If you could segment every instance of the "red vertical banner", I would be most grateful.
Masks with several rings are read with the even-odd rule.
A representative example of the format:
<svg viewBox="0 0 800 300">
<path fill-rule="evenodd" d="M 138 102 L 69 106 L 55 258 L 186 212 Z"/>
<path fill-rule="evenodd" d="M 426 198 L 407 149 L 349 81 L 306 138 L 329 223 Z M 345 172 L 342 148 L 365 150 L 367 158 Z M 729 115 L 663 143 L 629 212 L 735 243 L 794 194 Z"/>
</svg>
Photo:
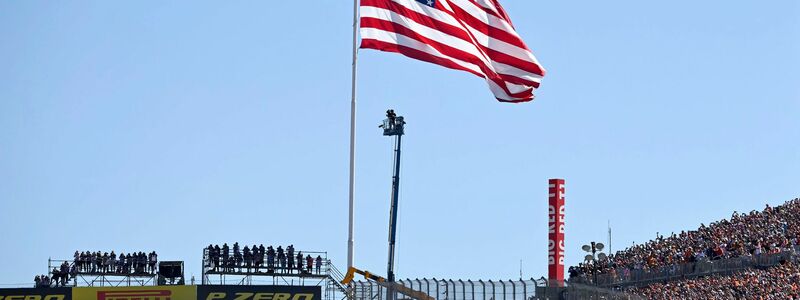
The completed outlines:
<svg viewBox="0 0 800 300">
<path fill-rule="evenodd" d="M 549 194 L 548 199 L 549 203 L 548 210 L 548 279 L 560 282 L 564 281 L 564 231 L 565 199 L 564 197 L 565 189 L 564 185 L 565 179 L 549 179 Z"/>
</svg>

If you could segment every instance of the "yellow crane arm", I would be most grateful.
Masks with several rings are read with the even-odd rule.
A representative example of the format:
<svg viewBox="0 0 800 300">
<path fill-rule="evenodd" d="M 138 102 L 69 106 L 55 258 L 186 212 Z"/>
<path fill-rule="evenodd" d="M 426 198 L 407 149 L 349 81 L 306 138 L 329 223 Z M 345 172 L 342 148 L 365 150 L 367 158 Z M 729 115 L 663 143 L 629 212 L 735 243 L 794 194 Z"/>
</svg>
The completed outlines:
<svg viewBox="0 0 800 300">
<path fill-rule="evenodd" d="M 365 271 L 352 267 L 350 267 L 347 272 L 344 278 L 341 282 L 342 284 L 347 285 L 353 280 L 356 273 L 362 275 L 367 279 L 379 282 L 384 282 L 387 280 L 386 279 L 377 275 L 375 275 L 367 271 Z"/>
<path fill-rule="evenodd" d="M 434 300 L 434 298 L 421 291 L 417 291 L 399 284 L 386 282 L 386 279 L 377 275 L 375 275 L 367 271 L 364 271 L 350 266 L 344 278 L 341 282 L 343 285 L 347 285 L 351 283 L 356 273 L 364 276 L 366 279 L 374 281 L 378 283 L 378 285 L 393 289 L 400 293 L 410 297 L 413 299 L 424 300 Z"/>
</svg>

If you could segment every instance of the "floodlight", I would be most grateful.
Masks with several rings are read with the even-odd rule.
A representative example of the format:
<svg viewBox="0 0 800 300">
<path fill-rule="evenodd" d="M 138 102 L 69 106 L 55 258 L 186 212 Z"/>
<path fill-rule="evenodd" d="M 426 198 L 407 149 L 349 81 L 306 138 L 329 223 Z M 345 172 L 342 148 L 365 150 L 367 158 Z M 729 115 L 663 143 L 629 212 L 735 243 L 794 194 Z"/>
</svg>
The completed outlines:
<svg viewBox="0 0 800 300">
<path fill-rule="evenodd" d="M 604 244 L 600 243 L 596 243 L 595 248 L 596 246 L 597 251 L 602 251 L 604 247 Z"/>
<path fill-rule="evenodd" d="M 582 247 L 582 251 L 583 250 L 587 252 L 591 252 L 591 247 L 588 245 L 583 245 Z"/>
</svg>

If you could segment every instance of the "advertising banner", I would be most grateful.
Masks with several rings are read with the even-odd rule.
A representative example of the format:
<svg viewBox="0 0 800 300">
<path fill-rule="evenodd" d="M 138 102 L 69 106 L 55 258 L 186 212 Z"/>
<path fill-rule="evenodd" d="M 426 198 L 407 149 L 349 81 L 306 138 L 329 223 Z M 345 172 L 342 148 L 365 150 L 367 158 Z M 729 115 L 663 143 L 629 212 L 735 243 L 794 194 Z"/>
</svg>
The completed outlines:
<svg viewBox="0 0 800 300">
<path fill-rule="evenodd" d="M 65 287 L 63 288 L 22 288 L 0 289 L 0 300 L 70 300 L 72 295 L 71 288 Z"/>
<path fill-rule="evenodd" d="M 321 286 L 248 286 L 216 285 L 202 285 L 197 287 L 197 292 L 198 300 L 321 300 Z"/>
<path fill-rule="evenodd" d="M 564 220 L 565 214 L 565 183 L 564 179 L 549 179 L 548 216 L 548 279 L 555 280 L 559 282 L 564 280 L 564 241 L 565 231 L 564 233 L 565 224 Z"/>
<path fill-rule="evenodd" d="M 189 300 L 196 299 L 197 295 L 195 286 L 141 286 L 139 287 L 79 287 L 73 288 L 73 299 L 88 300 Z"/>
</svg>

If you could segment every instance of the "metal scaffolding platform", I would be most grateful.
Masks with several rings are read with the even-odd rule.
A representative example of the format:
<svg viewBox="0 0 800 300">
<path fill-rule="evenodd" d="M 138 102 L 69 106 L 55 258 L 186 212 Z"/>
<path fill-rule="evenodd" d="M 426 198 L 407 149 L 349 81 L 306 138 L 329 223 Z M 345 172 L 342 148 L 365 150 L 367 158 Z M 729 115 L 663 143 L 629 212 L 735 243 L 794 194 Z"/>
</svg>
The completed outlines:
<svg viewBox="0 0 800 300">
<path fill-rule="evenodd" d="M 68 274 L 69 278 L 67 285 L 76 287 L 81 286 L 95 287 L 100 286 L 153 286 L 157 285 L 157 274 L 148 272 L 130 273 L 106 272 L 86 272 L 75 270 L 74 263 L 70 260 L 60 260 L 48 259 L 48 274 L 52 277 L 62 275 L 53 273 L 54 268 L 58 269 L 61 264 L 67 263 L 72 271 Z"/>
<path fill-rule="evenodd" d="M 296 268 L 281 267 L 276 264 L 272 266 L 265 265 L 257 267 L 252 265 L 248 268 L 244 263 L 227 267 L 215 266 L 209 255 L 208 249 L 203 249 L 202 275 L 201 281 L 203 285 L 287 285 L 318 286 L 322 287 L 324 293 L 323 298 L 327 300 L 338 300 L 345 299 L 347 294 L 347 288 L 339 282 L 344 278 L 342 273 L 335 268 L 327 257 L 327 252 L 309 251 L 297 251 L 313 257 L 321 256 L 321 265 L 317 267 L 316 260 L 311 273 L 305 269 L 301 271 Z"/>
</svg>

